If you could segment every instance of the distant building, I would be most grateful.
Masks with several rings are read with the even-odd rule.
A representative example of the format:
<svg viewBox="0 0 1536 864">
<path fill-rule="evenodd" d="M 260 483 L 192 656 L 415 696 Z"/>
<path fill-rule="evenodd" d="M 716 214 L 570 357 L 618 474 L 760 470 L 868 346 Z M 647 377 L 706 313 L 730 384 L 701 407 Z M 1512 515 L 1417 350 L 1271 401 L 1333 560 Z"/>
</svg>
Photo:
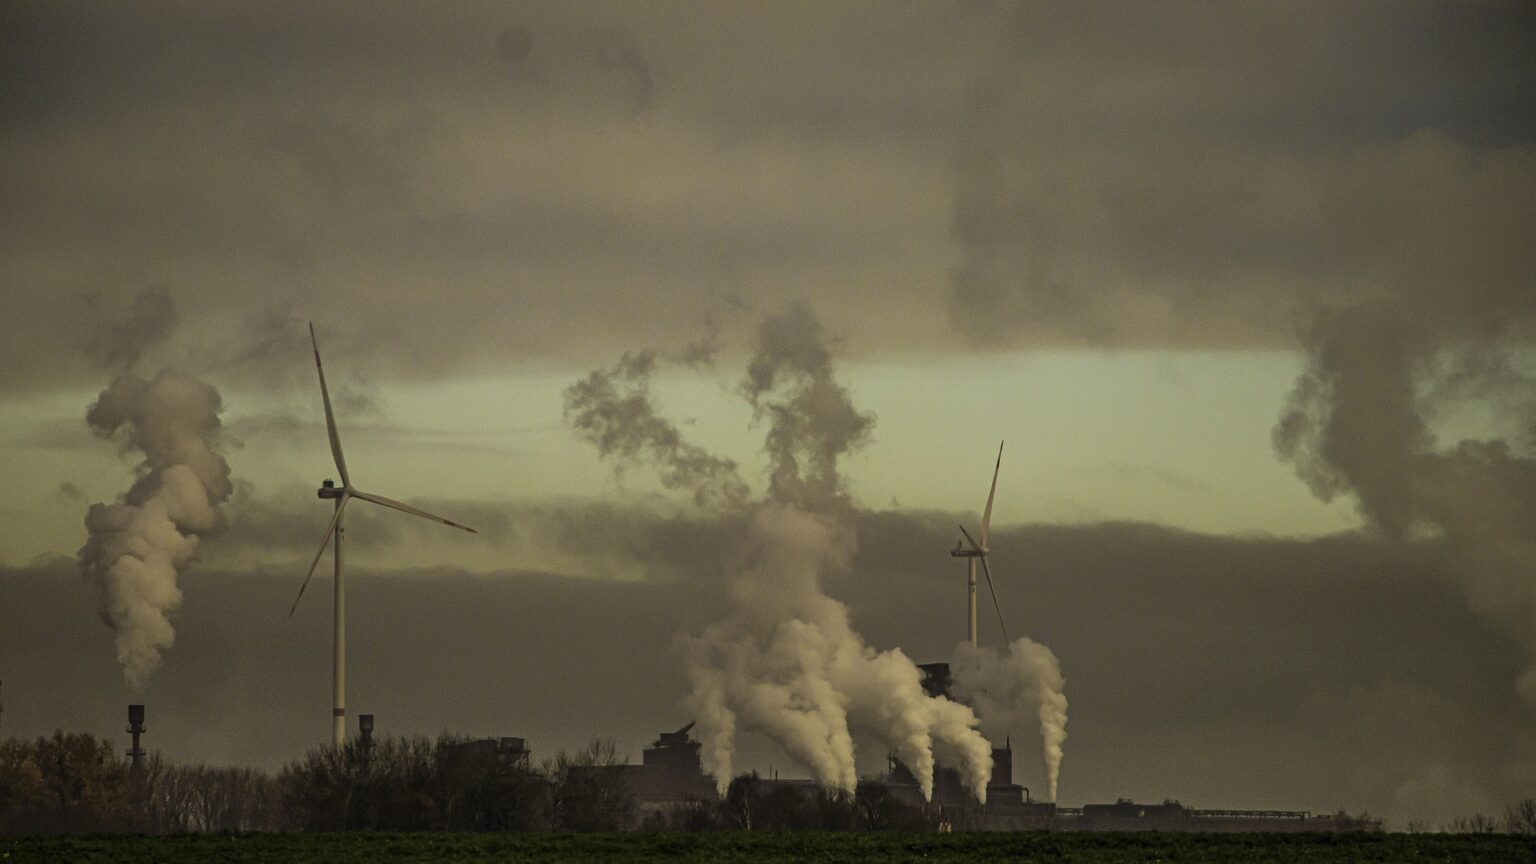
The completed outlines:
<svg viewBox="0 0 1536 864">
<path fill-rule="evenodd" d="M 1379 830 L 1379 823 L 1302 811 L 1192 809 L 1171 798 L 1159 804 L 1139 804 L 1127 799 L 1073 808 L 1032 800 L 1028 789 L 1013 782 L 1013 752 L 1009 741 L 993 750 L 993 768 L 985 805 L 977 800 L 956 768 L 935 763 L 932 800 L 924 800 L 916 777 L 897 757 L 890 757 L 886 776 L 860 782 L 881 785 L 894 800 L 919 809 L 928 828 L 966 830 L 1198 831 L 1203 832 L 1269 831 L 1274 832 Z M 690 737 L 693 722 L 673 732 L 664 732 L 643 752 L 641 764 L 597 765 L 580 768 L 621 780 L 635 800 L 637 821 L 660 817 L 664 822 L 691 808 L 712 807 L 720 802 L 714 778 L 702 770 L 701 744 Z M 482 739 L 450 745 L 448 753 L 466 765 L 485 759 L 505 760 L 527 768 L 531 758 L 524 738 L 504 737 Z M 794 794 L 809 800 L 822 789 L 815 781 L 801 778 L 754 777 L 755 788 L 763 796 Z M 946 695 L 950 682 L 949 664 L 923 664 L 925 688 L 933 695 Z"/>
<path fill-rule="evenodd" d="M 701 744 L 691 739 L 688 733 L 695 724 L 690 723 L 675 732 L 662 732 L 652 746 L 642 751 L 642 763 L 636 764 L 582 766 L 579 770 L 593 772 L 622 781 L 636 803 L 636 815 L 641 821 L 656 814 L 667 815 L 674 811 L 703 802 L 712 804 L 719 799 L 713 778 L 703 771 L 700 757 Z"/>
<path fill-rule="evenodd" d="M 448 744 L 445 748 L 445 757 L 459 761 L 462 764 L 480 763 L 484 760 L 497 759 L 525 769 L 530 766 L 530 752 L 523 737 L 501 737 L 480 739 Z"/>
<path fill-rule="evenodd" d="M 1159 804 L 1141 804 L 1122 798 L 1111 804 L 1092 804 L 1077 808 L 1058 808 L 1055 827 L 1066 830 L 1105 831 L 1120 831 L 1269 832 L 1326 832 L 1369 829 L 1374 827 L 1358 820 L 1329 815 L 1315 815 L 1308 811 L 1250 810 L 1208 810 L 1188 808 L 1176 800 L 1169 799 Z"/>
<path fill-rule="evenodd" d="M 626 778 L 643 814 L 677 805 L 699 801 L 713 801 L 717 797 L 715 779 L 703 771 L 700 753 L 702 745 L 688 736 L 695 723 L 691 722 L 675 732 L 662 732 L 651 747 L 642 751 L 642 763 L 637 766 L 624 766 Z"/>
</svg>

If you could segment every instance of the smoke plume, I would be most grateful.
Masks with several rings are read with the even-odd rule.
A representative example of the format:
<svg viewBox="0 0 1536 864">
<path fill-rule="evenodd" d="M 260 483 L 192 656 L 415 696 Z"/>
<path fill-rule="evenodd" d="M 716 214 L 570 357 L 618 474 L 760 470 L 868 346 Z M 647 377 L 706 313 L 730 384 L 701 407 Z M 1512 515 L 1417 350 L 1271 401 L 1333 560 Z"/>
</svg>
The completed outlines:
<svg viewBox="0 0 1536 864">
<path fill-rule="evenodd" d="M 964 642 L 957 646 L 952 665 L 954 694 L 973 706 L 981 720 L 982 728 L 994 741 L 1037 719 L 1042 740 L 1042 753 L 1050 800 L 1055 801 L 1066 733 L 1067 709 L 1063 678 L 1058 659 L 1048 647 L 1024 637 L 1011 642 L 1005 657 L 990 648 L 976 648 Z"/>
<path fill-rule="evenodd" d="M 183 600 L 177 584 L 177 569 L 195 557 L 200 539 L 220 526 L 219 506 L 232 492 L 227 463 L 212 448 L 219 430 L 220 396 L 211 386 L 176 371 L 164 370 L 148 381 L 129 371 L 119 375 L 88 409 L 86 420 L 97 436 L 116 441 L 124 452 L 142 453 L 139 478 L 116 504 L 92 503 L 84 521 L 90 536 L 77 554 L 82 571 L 97 590 L 100 617 L 116 633 L 116 651 L 127 685 L 140 690 L 161 662 L 161 654 L 173 645 L 175 634 L 170 618 Z"/>
<path fill-rule="evenodd" d="M 968 707 L 923 692 L 920 671 L 900 649 L 876 651 L 851 628 L 847 606 L 821 592 L 820 575 L 828 569 L 845 566 L 852 553 L 848 528 L 835 517 L 812 514 L 779 504 L 767 504 L 757 511 L 750 526 L 744 563 L 732 579 L 730 614 L 685 643 L 692 691 L 687 702 L 696 715 L 705 764 L 723 789 L 732 776 L 735 734 L 738 728 L 761 730 L 779 743 L 821 783 L 852 792 L 857 782 L 852 728 L 866 731 L 891 748 L 917 779 L 926 799 L 932 795 L 935 742 L 946 744 L 960 755 L 960 767 L 973 792 L 984 801 L 991 770 L 989 743 L 978 733 L 976 716 Z"/>
<path fill-rule="evenodd" d="M 1533 662 L 1516 686 L 1523 699 L 1536 708 L 1536 547 L 1536 460 L 1530 453 L 1536 416 L 1531 410 L 1536 383 L 1497 347 L 1496 331 L 1473 345 L 1442 336 L 1443 317 L 1416 319 L 1404 310 L 1359 307 L 1320 312 L 1305 339 L 1310 359 L 1274 432 L 1276 448 L 1321 500 L 1351 493 L 1369 527 L 1384 536 L 1406 542 L 1442 541 L 1455 557 L 1455 573 L 1472 609 L 1523 645 Z M 1489 437 L 1440 443 L 1430 421 L 1454 414 L 1459 402 L 1472 399 L 1495 415 Z"/>
<path fill-rule="evenodd" d="M 768 424 L 765 447 L 771 463 L 769 499 L 783 504 L 819 510 L 845 502 L 846 492 L 837 467 L 838 459 L 867 442 L 875 421 L 873 415 L 858 412 L 847 390 L 835 380 L 831 352 L 825 343 L 820 322 L 807 306 L 798 303 L 782 314 L 767 317 L 758 325 L 758 352 L 749 364 L 741 390 L 752 406 L 757 420 Z"/>
<path fill-rule="evenodd" d="M 657 466 L 662 484 L 668 489 L 691 491 L 698 506 L 740 506 L 751 491 L 739 475 L 734 460 L 713 455 L 685 440 L 675 424 L 657 414 L 651 397 L 650 382 L 659 360 L 655 350 L 626 353 L 612 368 L 594 371 L 565 390 L 564 418 L 580 437 L 597 447 L 600 457 L 616 459 L 620 467 L 648 461 Z"/>
<path fill-rule="evenodd" d="M 932 795 L 936 743 L 958 755 L 959 767 L 977 797 L 984 800 L 991 771 L 991 751 L 969 707 L 924 693 L 921 672 L 901 650 L 876 651 L 852 628 L 847 607 L 821 591 L 822 574 L 846 567 L 857 545 L 839 459 L 868 440 L 875 418 L 856 409 L 847 390 L 835 380 L 833 361 L 819 322 L 807 307 L 799 305 L 759 322 L 756 351 L 739 390 L 754 408 L 755 421 L 764 425 L 771 472 L 766 500 L 754 506 L 730 582 L 730 605 L 724 618 L 682 641 L 692 689 L 687 701 L 696 719 L 704 764 L 724 790 L 732 778 L 737 731 L 754 730 L 767 734 L 826 785 L 852 792 L 857 782 L 853 730 L 868 733 L 894 752 L 918 779 L 925 797 Z M 692 491 L 697 503 L 744 503 L 746 488 L 737 477 L 734 464 L 682 442 L 674 425 L 655 414 L 647 387 L 656 355 L 649 351 L 627 354 L 613 369 L 596 371 L 566 391 L 567 421 L 604 456 L 655 463 L 667 487 Z"/>
</svg>

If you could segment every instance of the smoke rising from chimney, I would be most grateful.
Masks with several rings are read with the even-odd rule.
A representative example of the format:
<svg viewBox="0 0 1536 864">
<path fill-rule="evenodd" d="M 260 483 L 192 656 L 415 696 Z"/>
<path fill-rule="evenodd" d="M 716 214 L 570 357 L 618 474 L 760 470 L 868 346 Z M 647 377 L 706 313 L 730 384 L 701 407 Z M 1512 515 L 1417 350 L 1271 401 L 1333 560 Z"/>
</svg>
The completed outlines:
<svg viewBox="0 0 1536 864">
<path fill-rule="evenodd" d="M 170 617 L 183 602 L 176 571 L 196 556 L 200 538 L 220 528 L 219 505 L 232 493 L 229 466 L 213 448 L 220 429 L 220 396 L 212 386 L 173 370 L 163 370 L 148 380 L 129 370 L 118 375 L 87 410 L 86 421 L 96 436 L 116 442 L 123 452 L 143 454 L 138 478 L 116 503 L 92 503 L 84 520 L 89 536 L 77 555 L 82 572 L 96 588 L 100 618 L 116 633 L 116 652 L 127 685 L 141 690 L 176 638 Z M 102 330 L 114 334 L 115 346 L 139 346 L 160 337 L 175 311 L 158 292 L 136 307 L 127 323 Z M 113 350 L 109 357 L 133 362 L 140 349 Z M 137 326 L 147 331 L 144 338 L 134 337 Z"/>
<path fill-rule="evenodd" d="M 1066 736 L 1067 704 L 1059 661 L 1048 647 L 1024 637 L 1010 643 L 1005 657 L 989 647 L 974 648 L 966 641 L 958 645 L 952 662 L 953 688 L 955 695 L 971 704 L 980 718 L 983 731 L 995 740 L 1037 718 L 1042 740 L 1042 754 L 1050 801 L 1056 801 L 1058 781 Z"/>
<path fill-rule="evenodd" d="M 732 776 L 735 734 L 738 728 L 761 730 L 812 771 L 818 782 L 851 792 L 858 781 L 851 728 L 866 731 L 892 749 L 918 780 L 925 799 L 932 796 L 935 743 L 943 743 L 960 755 L 960 769 L 973 792 L 983 801 L 991 772 L 990 746 L 978 731 L 976 715 L 967 707 L 923 692 L 920 671 L 900 649 L 876 651 L 851 628 L 847 606 L 821 592 L 820 573 L 845 566 L 853 553 L 848 527 L 837 517 L 770 503 L 759 509 L 751 522 L 743 566 L 732 577 L 729 615 L 684 642 L 692 690 L 687 702 L 697 721 L 706 769 L 714 773 L 723 791 Z"/>
<path fill-rule="evenodd" d="M 875 417 L 857 411 L 847 390 L 835 380 L 833 361 L 819 322 L 807 306 L 798 305 L 758 323 L 756 352 L 739 389 L 765 430 L 771 475 L 766 500 L 755 506 L 730 584 L 730 606 L 724 618 L 682 641 L 691 688 L 687 703 L 696 720 L 704 764 L 724 790 L 732 776 L 737 732 L 754 730 L 766 733 L 824 784 L 852 792 L 857 782 L 853 729 L 869 733 L 897 754 L 918 779 L 925 797 L 932 796 L 935 744 L 958 754 L 960 771 L 982 801 L 991 772 L 991 751 L 970 708 L 923 692 L 920 671 L 899 649 L 876 651 L 851 626 L 847 607 L 821 591 L 822 573 L 845 567 L 858 547 L 839 459 L 868 440 Z M 722 477 L 737 481 L 734 465 L 681 442 L 673 425 L 655 415 L 647 387 L 655 352 L 628 353 L 614 369 L 596 372 L 567 390 L 567 421 L 604 456 L 656 462 L 667 486 L 692 491 L 698 503 L 725 503 L 745 497 L 717 494 Z"/>
</svg>

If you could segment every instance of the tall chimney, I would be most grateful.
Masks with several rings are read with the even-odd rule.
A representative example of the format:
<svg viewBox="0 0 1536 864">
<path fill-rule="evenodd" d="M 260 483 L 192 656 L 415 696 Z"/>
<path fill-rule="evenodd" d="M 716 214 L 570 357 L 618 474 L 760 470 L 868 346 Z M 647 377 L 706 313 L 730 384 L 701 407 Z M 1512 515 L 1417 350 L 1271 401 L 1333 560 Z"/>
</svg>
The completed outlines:
<svg viewBox="0 0 1536 864">
<path fill-rule="evenodd" d="M 146 730 L 144 724 L 145 706 L 141 704 L 128 706 L 129 725 L 126 731 L 131 735 L 132 739 L 131 747 L 127 753 L 130 758 L 131 769 L 136 772 L 142 770 L 142 759 L 145 754 L 140 745 L 140 737 Z"/>
</svg>

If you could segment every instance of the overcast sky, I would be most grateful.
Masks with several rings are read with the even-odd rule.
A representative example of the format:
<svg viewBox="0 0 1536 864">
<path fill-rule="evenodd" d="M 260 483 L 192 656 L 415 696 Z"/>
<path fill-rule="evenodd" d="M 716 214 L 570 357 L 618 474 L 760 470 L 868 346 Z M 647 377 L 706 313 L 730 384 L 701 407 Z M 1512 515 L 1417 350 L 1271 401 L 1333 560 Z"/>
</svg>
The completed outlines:
<svg viewBox="0 0 1536 864">
<path fill-rule="evenodd" d="M 829 3 L 86 4 L 9 2 L 0 7 L 0 650 L 4 735 L 82 728 L 116 736 L 125 702 L 149 703 L 154 745 L 174 757 L 275 767 L 328 735 L 329 577 L 324 568 L 292 621 L 283 618 L 329 515 L 312 490 L 332 469 L 305 322 L 314 321 L 356 484 L 481 528 L 476 538 L 360 504 L 347 511 L 356 578 L 350 703 L 389 731 L 525 735 L 543 756 L 606 733 L 630 753 L 688 720 L 677 638 L 717 619 L 744 516 L 699 496 L 667 466 L 735 464 L 749 501 L 773 493 L 771 428 L 749 397 L 770 320 L 812 322 L 854 407 L 875 419 L 838 454 L 859 552 L 825 583 L 872 645 L 935 660 L 964 635 L 963 566 L 947 555 L 957 518 L 976 522 L 998 440 L 1005 439 L 992 558 L 1010 628 L 1052 646 L 1072 708 L 1060 791 L 1064 804 L 1173 797 L 1204 807 L 1357 808 L 1435 824 L 1536 791 L 1536 157 L 1536 16 L 1522 3 L 1157 4 Z M 90 504 L 141 503 L 181 445 L 102 408 L 140 381 L 172 381 L 220 422 L 202 438 L 228 464 L 228 482 L 200 472 L 218 515 L 179 574 L 176 639 L 141 693 L 124 686 L 99 591 L 76 565 Z M 570 387 L 597 369 L 637 394 L 680 445 L 605 454 L 571 422 Z M 805 773 L 769 741 L 749 739 L 739 766 Z M 1030 730 L 1020 730 L 1017 772 L 1041 783 Z M 621 357 L 648 351 L 652 367 L 626 379 Z"/>
</svg>

